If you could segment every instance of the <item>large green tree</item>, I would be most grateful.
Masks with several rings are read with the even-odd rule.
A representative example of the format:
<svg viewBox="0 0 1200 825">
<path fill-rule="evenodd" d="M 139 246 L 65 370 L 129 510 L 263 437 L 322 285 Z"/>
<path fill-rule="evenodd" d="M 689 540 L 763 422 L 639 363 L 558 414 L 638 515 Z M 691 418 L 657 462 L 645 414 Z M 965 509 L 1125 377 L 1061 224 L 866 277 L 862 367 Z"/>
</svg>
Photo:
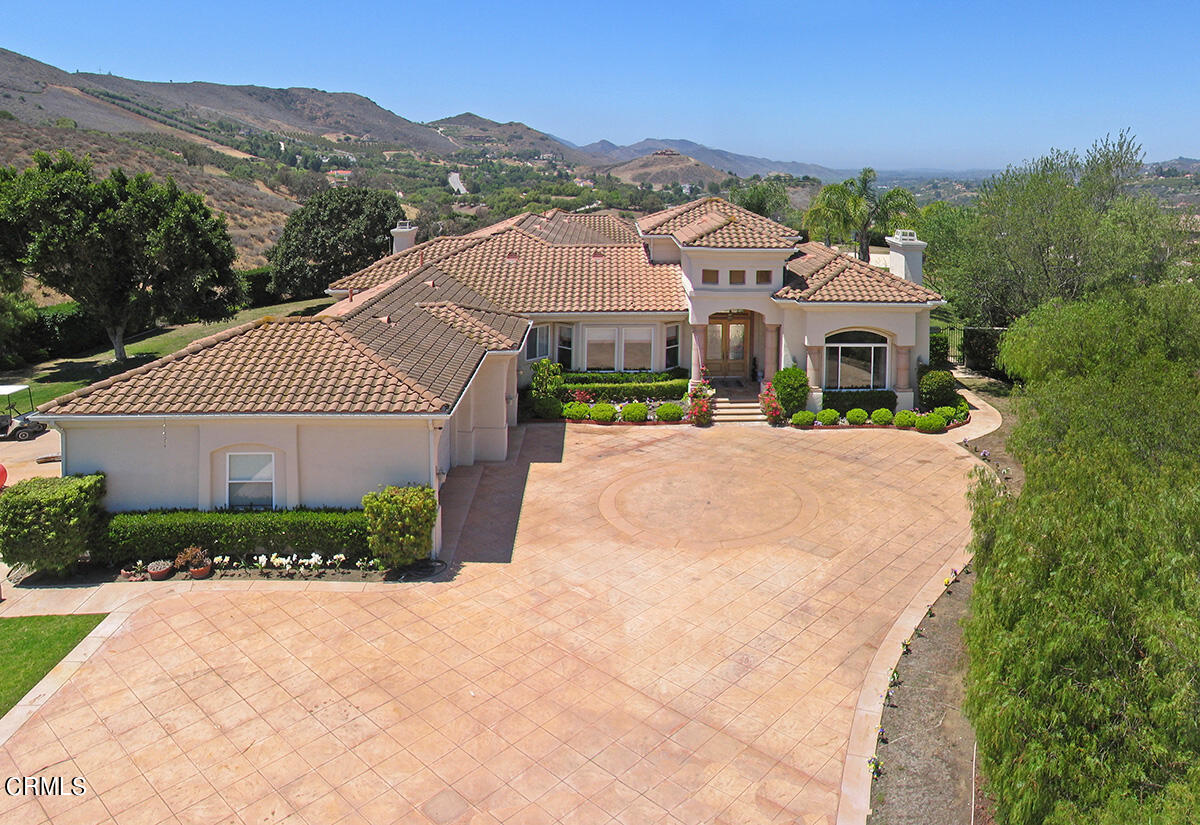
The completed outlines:
<svg viewBox="0 0 1200 825">
<path fill-rule="evenodd" d="M 731 191 L 731 200 L 737 205 L 762 216 L 778 221 L 784 221 L 789 204 L 787 190 L 783 182 L 776 178 L 767 179 L 738 186 Z"/>
<path fill-rule="evenodd" d="M 915 199 L 909 191 L 900 187 L 881 190 L 874 184 L 878 176 L 873 168 L 863 168 L 858 177 L 823 187 L 810 207 L 813 217 L 805 219 L 805 227 L 817 235 L 829 238 L 852 229 L 858 242 L 858 258 L 863 261 L 870 261 L 870 238 L 872 230 L 879 232 L 890 232 L 901 215 L 913 215 L 917 210 Z"/>
<path fill-rule="evenodd" d="M 391 246 L 390 230 L 404 214 L 399 197 L 388 191 L 348 187 L 330 189 L 313 195 L 301 208 L 289 216 L 278 244 L 268 254 L 272 269 L 271 288 L 277 295 L 296 298 L 320 297 L 330 283 L 365 267 L 387 254 Z"/>
<path fill-rule="evenodd" d="M 1085 154 L 1057 150 L 1019 166 L 1009 168 L 984 184 L 968 230 L 957 235 L 957 250 L 940 252 L 959 263 L 939 276 L 938 285 L 965 318 L 984 325 L 1005 326 L 1051 298 L 1073 300 L 1107 290 L 1182 278 L 1189 245 L 1179 220 L 1148 195 L 1137 199 L 1126 192 L 1130 181 L 1141 165 L 1142 149 L 1126 131 L 1115 137 L 1096 142 Z"/>
<path fill-rule="evenodd" d="M 235 253 L 222 216 L 212 214 L 199 195 L 181 191 L 171 179 L 159 184 L 146 173 L 131 177 L 118 168 L 102 179 L 94 177 L 90 160 L 61 151 L 55 155 L 35 153 L 33 166 L 19 173 L 9 169 L 0 174 L 0 225 L 7 240 L 0 242 L 0 270 L 28 272 L 45 285 L 71 297 L 104 327 L 113 345 L 116 360 L 125 359 L 124 338 L 130 326 L 158 319 L 174 323 L 197 320 L 212 321 L 230 317 L 243 302 L 244 284 L 232 269 Z"/>
</svg>

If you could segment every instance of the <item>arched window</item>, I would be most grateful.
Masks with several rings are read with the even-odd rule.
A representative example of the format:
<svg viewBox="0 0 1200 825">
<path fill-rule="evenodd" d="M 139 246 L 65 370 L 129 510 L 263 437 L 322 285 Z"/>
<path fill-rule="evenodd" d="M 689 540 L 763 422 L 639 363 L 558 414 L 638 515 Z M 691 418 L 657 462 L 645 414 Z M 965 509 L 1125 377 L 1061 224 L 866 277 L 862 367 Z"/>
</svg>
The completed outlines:
<svg viewBox="0 0 1200 825">
<path fill-rule="evenodd" d="M 826 359 L 825 364 L 824 389 L 881 389 L 887 387 L 888 365 L 888 345 L 885 337 L 876 333 L 859 330 L 851 330 L 830 335 L 825 338 Z"/>
</svg>

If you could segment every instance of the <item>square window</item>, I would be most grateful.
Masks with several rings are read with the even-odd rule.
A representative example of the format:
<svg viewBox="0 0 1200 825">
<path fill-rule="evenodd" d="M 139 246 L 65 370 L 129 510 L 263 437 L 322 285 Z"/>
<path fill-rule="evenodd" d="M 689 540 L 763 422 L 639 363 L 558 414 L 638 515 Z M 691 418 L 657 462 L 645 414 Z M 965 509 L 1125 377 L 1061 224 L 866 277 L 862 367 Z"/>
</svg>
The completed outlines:
<svg viewBox="0 0 1200 825">
<path fill-rule="evenodd" d="M 773 270 L 756 270 L 756 283 L 759 285 L 768 285 L 772 283 Z"/>
<path fill-rule="evenodd" d="M 232 453 L 227 455 L 227 506 L 232 509 L 271 509 L 274 505 L 274 455 L 270 453 Z"/>
<path fill-rule="evenodd" d="M 729 275 L 729 281 L 730 285 L 744 285 L 746 282 L 746 270 L 730 270 Z"/>
<path fill-rule="evenodd" d="M 649 327 L 631 327 L 623 329 L 623 369 L 628 371 L 651 370 L 651 354 L 653 335 L 653 329 Z"/>
<path fill-rule="evenodd" d="M 719 283 L 718 270 L 714 269 L 702 269 L 702 283 L 708 285 L 716 285 Z"/>
<path fill-rule="evenodd" d="M 616 351 L 617 329 L 613 327 L 591 327 L 586 330 L 585 359 L 585 370 L 616 370 Z"/>
</svg>

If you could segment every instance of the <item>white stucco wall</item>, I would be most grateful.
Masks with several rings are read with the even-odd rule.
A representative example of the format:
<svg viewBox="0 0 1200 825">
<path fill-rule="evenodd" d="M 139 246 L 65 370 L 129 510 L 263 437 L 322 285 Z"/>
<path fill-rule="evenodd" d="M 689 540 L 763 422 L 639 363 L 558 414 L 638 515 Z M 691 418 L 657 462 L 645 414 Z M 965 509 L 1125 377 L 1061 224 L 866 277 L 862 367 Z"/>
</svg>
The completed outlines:
<svg viewBox="0 0 1200 825">
<path fill-rule="evenodd" d="M 515 367 L 516 354 L 488 354 L 484 359 L 467 389 L 452 414 L 446 429 L 450 432 L 452 462 L 453 466 L 472 464 L 476 461 L 502 461 L 506 457 L 509 414 L 507 398 L 511 372 Z"/>
</svg>

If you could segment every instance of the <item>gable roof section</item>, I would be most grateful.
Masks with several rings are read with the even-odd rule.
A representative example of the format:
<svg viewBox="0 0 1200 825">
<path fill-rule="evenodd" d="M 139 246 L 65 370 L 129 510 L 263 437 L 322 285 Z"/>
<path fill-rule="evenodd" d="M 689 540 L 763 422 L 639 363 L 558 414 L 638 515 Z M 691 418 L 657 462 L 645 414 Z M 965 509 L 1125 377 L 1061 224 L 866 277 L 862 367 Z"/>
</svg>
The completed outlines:
<svg viewBox="0 0 1200 825">
<path fill-rule="evenodd" d="M 796 245 L 798 234 L 795 230 L 717 197 L 706 197 L 640 218 L 636 224 L 642 236 L 670 236 L 682 247 L 753 249 L 790 249 Z"/>
<path fill-rule="evenodd" d="M 347 333 L 338 322 L 319 316 L 258 320 L 200 340 L 175 353 L 74 392 L 39 407 L 39 411 L 70 415 L 260 414 L 267 413 L 402 413 L 440 412 L 448 402 L 403 373 L 377 353 Z"/>
<path fill-rule="evenodd" d="M 470 236 L 444 236 L 431 239 L 401 252 L 389 255 L 371 264 L 365 268 L 342 278 L 329 285 L 331 291 L 353 290 L 357 292 L 376 287 L 409 273 L 423 265 L 471 244 L 479 242 L 479 238 Z"/>
<path fill-rule="evenodd" d="M 836 302 L 894 303 L 924 303 L 942 300 L 942 296 L 926 287 L 911 282 L 855 258 L 848 257 L 818 243 L 809 242 L 801 245 L 799 254 L 788 261 L 785 268 L 788 274 L 785 285 L 773 296 L 777 299 L 809 303 Z"/>
<path fill-rule="evenodd" d="M 640 240 L 627 222 L 610 215 L 580 215 L 564 212 L 558 208 L 541 214 L 529 214 L 514 225 L 523 231 L 548 243 L 556 245 L 606 245 L 639 244 Z"/>
</svg>

